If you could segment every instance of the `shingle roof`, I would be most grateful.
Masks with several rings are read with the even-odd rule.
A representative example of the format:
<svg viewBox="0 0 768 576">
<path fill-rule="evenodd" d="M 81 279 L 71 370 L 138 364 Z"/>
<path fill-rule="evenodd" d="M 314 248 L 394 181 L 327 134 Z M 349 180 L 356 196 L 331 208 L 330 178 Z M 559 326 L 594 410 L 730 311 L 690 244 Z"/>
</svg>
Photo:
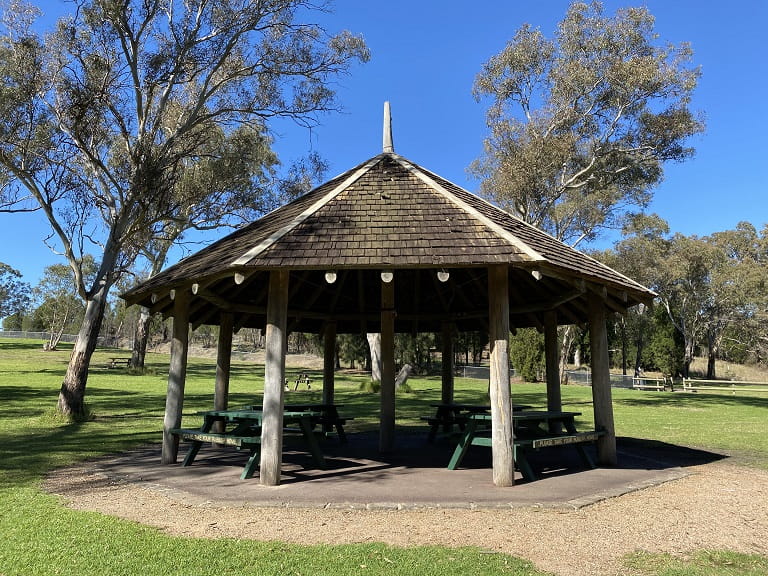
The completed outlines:
<svg viewBox="0 0 768 576">
<path fill-rule="evenodd" d="M 234 306 L 246 306 L 229 279 L 236 273 L 256 279 L 263 271 L 284 267 L 296 273 L 312 271 L 379 270 L 470 269 L 505 263 L 526 276 L 524 284 L 530 283 L 530 270 L 538 270 L 551 280 L 547 290 L 540 283 L 534 293 L 552 293 L 550 300 L 556 300 L 557 292 L 571 290 L 582 281 L 609 288 L 615 295 L 616 310 L 652 298 L 653 292 L 454 184 L 396 154 L 388 152 L 380 154 L 324 184 L 314 190 L 172 266 L 123 296 L 130 303 L 155 304 L 155 309 L 167 312 L 169 303 L 157 305 L 158 298 L 172 289 L 193 283 L 205 285 L 209 303 L 228 301 Z M 348 297 L 358 302 L 345 313 L 369 316 L 371 312 L 360 300 L 377 300 L 376 293 L 358 286 Z M 254 316 L 260 318 L 251 290 L 248 302 Z M 474 282 L 481 281 L 483 272 L 474 271 Z M 199 318 L 210 318 L 214 314 L 209 310 Z M 568 314 L 579 316 L 578 306 Z M 312 313 L 323 315 L 319 305 Z M 337 303 L 345 298 L 336 294 Z"/>
</svg>

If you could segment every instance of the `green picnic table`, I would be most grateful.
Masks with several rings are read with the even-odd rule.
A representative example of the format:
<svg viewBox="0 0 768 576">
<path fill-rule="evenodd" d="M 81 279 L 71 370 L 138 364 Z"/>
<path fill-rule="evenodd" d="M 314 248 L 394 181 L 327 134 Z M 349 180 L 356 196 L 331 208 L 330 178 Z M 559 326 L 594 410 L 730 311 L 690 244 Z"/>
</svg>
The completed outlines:
<svg viewBox="0 0 768 576">
<path fill-rule="evenodd" d="M 182 465 L 187 467 L 192 464 L 204 442 L 234 446 L 238 449 L 249 449 L 249 457 L 241 475 L 241 479 L 251 478 L 258 466 L 259 460 L 263 410 L 248 409 L 214 410 L 199 412 L 203 417 L 203 423 L 200 429 L 187 429 L 179 428 L 169 431 L 183 440 L 189 441 L 191 445 Z M 320 412 L 309 410 L 283 411 L 283 426 L 298 425 L 308 449 L 318 467 L 325 468 L 325 460 L 313 431 L 314 421 L 321 416 Z M 225 432 L 211 432 L 215 422 L 224 422 Z"/>
<path fill-rule="evenodd" d="M 574 418 L 582 414 L 578 412 L 544 411 L 512 411 L 512 421 L 514 436 L 513 442 L 514 462 L 525 479 L 531 481 L 536 480 L 537 476 L 530 464 L 527 455 L 527 451 L 556 446 L 572 445 L 576 448 L 582 460 L 587 467 L 594 468 L 594 463 L 589 455 L 584 449 L 584 445 L 596 441 L 603 433 L 599 431 L 577 432 Z M 461 435 L 447 468 L 453 470 L 459 467 L 470 446 L 474 445 L 492 447 L 491 428 L 491 413 L 476 412 L 467 415 L 466 425 Z M 562 427 L 565 432 L 555 432 Z"/>
</svg>

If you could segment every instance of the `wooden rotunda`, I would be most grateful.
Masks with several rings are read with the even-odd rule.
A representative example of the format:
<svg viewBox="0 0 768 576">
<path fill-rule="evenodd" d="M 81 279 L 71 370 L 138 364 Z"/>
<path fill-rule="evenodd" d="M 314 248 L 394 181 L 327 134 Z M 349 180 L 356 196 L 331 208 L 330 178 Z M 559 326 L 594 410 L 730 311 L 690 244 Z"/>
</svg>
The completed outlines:
<svg viewBox="0 0 768 576">
<path fill-rule="evenodd" d="M 217 409 L 226 409 L 232 334 L 243 327 L 264 328 L 267 339 L 260 472 L 261 484 L 277 485 L 281 477 L 286 335 L 292 331 L 325 334 L 324 398 L 333 401 L 333 355 L 336 333 L 381 332 L 382 349 L 380 449 L 387 452 L 395 447 L 394 333 L 443 332 L 482 330 L 490 335 L 493 480 L 498 487 L 514 484 L 514 473 L 508 345 L 510 329 L 534 326 L 546 334 L 548 408 L 560 410 L 557 325 L 589 324 L 591 344 L 595 426 L 605 432 L 598 442 L 598 462 L 604 466 L 617 463 L 606 331 L 607 316 L 650 301 L 654 294 L 639 284 L 394 152 L 385 104 L 384 151 L 295 200 L 188 257 L 123 295 L 128 304 L 140 304 L 173 319 L 173 340 L 164 425 L 162 462 L 175 463 L 179 440 L 168 431 L 181 425 L 189 326 L 220 325 L 215 402 Z M 452 397 L 452 371 L 443 371 L 444 400 Z"/>
</svg>

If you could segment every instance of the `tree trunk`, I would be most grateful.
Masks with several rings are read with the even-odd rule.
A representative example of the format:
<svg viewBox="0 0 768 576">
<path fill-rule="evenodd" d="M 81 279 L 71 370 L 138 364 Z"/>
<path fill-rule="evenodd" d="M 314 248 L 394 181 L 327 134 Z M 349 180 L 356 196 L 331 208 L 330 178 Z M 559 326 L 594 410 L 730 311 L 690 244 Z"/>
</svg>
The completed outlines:
<svg viewBox="0 0 768 576">
<path fill-rule="evenodd" d="M 627 376 L 627 342 L 626 325 L 626 321 L 623 317 L 620 321 L 621 347 L 622 353 L 622 375 Z"/>
<path fill-rule="evenodd" d="M 682 376 L 685 378 L 690 378 L 690 366 L 694 358 L 695 343 L 691 341 L 686 341 L 685 346 L 684 361 L 683 368 L 683 372 Z"/>
<path fill-rule="evenodd" d="M 718 346 L 715 342 L 714 338 L 708 336 L 708 353 L 707 374 L 706 378 L 712 380 L 716 380 L 716 361 L 718 353 Z"/>
<path fill-rule="evenodd" d="M 139 318 L 137 322 L 134 337 L 131 361 L 131 366 L 135 368 L 144 368 L 145 364 L 145 359 L 149 334 L 149 329 L 151 321 L 151 317 L 149 309 L 142 306 L 140 310 Z"/>
<path fill-rule="evenodd" d="M 100 284 L 100 289 L 87 301 L 85 313 L 78 337 L 73 349 L 65 377 L 62 383 L 58 400 L 58 411 L 69 417 L 82 417 L 85 413 L 85 404 L 84 400 L 90 361 L 97 344 L 100 329 L 104 315 L 109 287 L 108 283 Z"/>
<path fill-rule="evenodd" d="M 382 368 L 381 345 L 381 333 L 368 333 L 367 338 L 370 350 L 371 364 L 371 380 L 381 382 L 382 378 Z"/>
<path fill-rule="evenodd" d="M 566 373 L 567 366 L 572 346 L 575 339 L 576 332 L 573 325 L 566 325 L 560 329 L 561 339 L 560 358 L 559 362 L 560 366 L 559 373 L 560 382 L 567 382 Z"/>
</svg>

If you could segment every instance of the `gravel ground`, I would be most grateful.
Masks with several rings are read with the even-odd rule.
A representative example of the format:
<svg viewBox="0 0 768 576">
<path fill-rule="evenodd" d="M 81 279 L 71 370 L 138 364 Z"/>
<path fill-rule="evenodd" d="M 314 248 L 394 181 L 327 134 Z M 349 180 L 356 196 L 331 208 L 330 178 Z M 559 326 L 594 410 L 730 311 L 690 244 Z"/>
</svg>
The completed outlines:
<svg viewBox="0 0 768 576">
<path fill-rule="evenodd" d="M 475 546 L 528 559 L 539 568 L 561 576 L 628 575 L 621 559 L 633 551 L 665 552 L 682 556 L 703 549 L 723 549 L 768 555 L 768 471 L 736 465 L 725 460 L 688 469 L 693 473 L 683 478 L 572 510 L 537 508 L 490 509 L 344 510 L 310 508 L 277 508 L 229 507 L 207 504 L 189 504 L 182 495 L 128 482 L 115 482 L 87 464 L 54 472 L 45 482 L 45 490 L 62 495 L 70 508 L 96 511 L 154 526 L 172 535 L 215 538 L 230 537 L 302 543 L 331 543 L 382 542 L 397 546 L 440 545 L 452 547 Z"/>
</svg>

